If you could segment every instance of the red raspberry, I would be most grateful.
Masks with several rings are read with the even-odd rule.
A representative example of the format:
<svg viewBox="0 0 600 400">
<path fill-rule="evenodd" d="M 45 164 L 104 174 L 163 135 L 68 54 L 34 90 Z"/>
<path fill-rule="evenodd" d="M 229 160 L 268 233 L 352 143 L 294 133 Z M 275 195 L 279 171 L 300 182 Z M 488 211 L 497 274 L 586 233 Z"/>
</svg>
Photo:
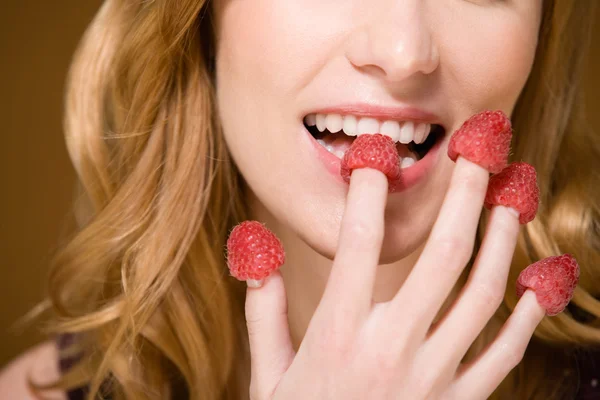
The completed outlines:
<svg viewBox="0 0 600 400">
<path fill-rule="evenodd" d="M 537 183 L 537 175 L 534 167 L 524 162 L 519 162 L 510 165 L 496 175 L 493 175 L 490 179 L 484 204 L 486 208 L 490 209 L 495 205 L 501 205 L 514 208 L 520 213 L 519 222 L 524 225 L 534 219 L 538 209 L 539 201 L 539 189 Z"/>
<path fill-rule="evenodd" d="M 400 172 L 400 158 L 393 140 L 388 136 L 377 133 L 375 134 L 363 134 L 357 137 L 344 155 L 341 162 L 341 175 L 345 182 L 349 183 L 351 174 L 354 169 L 367 168 L 377 169 L 386 175 L 390 184 L 399 178 Z"/>
<path fill-rule="evenodd" d="M 507 161 L 510 150 L 510 146 L 512 135 L 511 123 L 508 117 L 501 111 L 485 111 L 469 118 L 452 136 L 449 144 L 448 155 L 455 162 L 459 155 L 479 165 L 492 173 L 498 173 L 507 165 Z"/>
<path fill-rule="evenodd" d="M 546 315 L 553 316 L 561 313 L 570 301 L 579 279 L 580 270 L 577 262 L 573 256 L 569 254 L 560 256 L 548 257 L 529 266 L 520 273 L 516 285 L 516 289 L 517 297 L 520 298 L 527 289 L 531 289 L 536 293 L 537 301 L 542 307 L 546 309 Z"/>
<path fill-rule="evenodd" d="M 242 281 L 250 279 L 255 280 L 261 280 L 265 278 L 284 264 L 285 260 L 285 254 L 284 249 L 279 239 L 261 223 L 256 221 L 244 221 L 233 229 L 230 234 L 227 243 L 227 263 L 232 276 Z"/>
</svg>

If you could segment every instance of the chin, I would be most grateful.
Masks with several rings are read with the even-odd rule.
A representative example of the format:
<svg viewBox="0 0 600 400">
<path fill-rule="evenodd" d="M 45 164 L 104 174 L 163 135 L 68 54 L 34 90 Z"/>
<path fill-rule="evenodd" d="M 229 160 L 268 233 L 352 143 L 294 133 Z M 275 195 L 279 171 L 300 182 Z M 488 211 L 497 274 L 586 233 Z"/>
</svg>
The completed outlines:
<svg viewBox="0 0 600 400">
<path fill-rule="evenodd" d="M 242 148 L 251 148 L 252 143 L 242 144 L 232 140 L 234 157 L 251 191 L 251 207 L 254 217 L 264 222 L 285 242 L 306 246 L 326 259 L 333 260 L 335 256 L 348 187 L 339 174 L 340 158 L 322 146 L 327 140 L 328 133 L 316 134 L 313 128 L 302 125 L 295 136 L 296 140 L 292 141 L 273 135 L 269 146 L 282 149 L 275 154 L 285 154 L 289 157 L 265 158 L 253 157 Z M 422 152 L 416 155 L 416 161 L 403 170 L 408 177 L 406 186 L 398 192 L 390 193 L 385 213 L 385 232 L 379 264 L 390 264 L 408 257 L 421 250 L 432 228 L 442 203 L 454 164 L 446 157 L 447 141 L 446 129 L 439 126 L 433 126 L 429 140 L 423 140 L 423 145 L 413 147 Z M 340 140 L 339 133 L 336 144 L 342 146 L 353 139 Z M 268 147 L 253 152 L 269 154 Z M 265 180 L 264 170 L 275 171 Z"/>
<path fill-rule="evenodd" d="M 384 239 L 382 245 L 379 264 L 391 264 L 410 256 L 416 252 L 420 252 L 429 235 L 435 221 L 443 196 L 442 199 L 424 205 L 419 210 L 409 209 L 400 204 L 389 204 L 386 210 Z M 339 210 L 321 210 L 325 212 L 318 218 L 313 213 L 308 213 L 300 218 L 292 220 L 281 220 L 270 222 L 274 217 L 271 213 L 267 218 L 264 214 L 259 216 L 270 225 L 274 226 L 277 234 L 281 233 L 282 237 L 288 237 L 290 231 L 311 249 L 326 259 L 333 260 L 337 251 L 339 232 L 343 208 Z M 299 226 L 298 221 L 303 221 Z"/>
</svg>

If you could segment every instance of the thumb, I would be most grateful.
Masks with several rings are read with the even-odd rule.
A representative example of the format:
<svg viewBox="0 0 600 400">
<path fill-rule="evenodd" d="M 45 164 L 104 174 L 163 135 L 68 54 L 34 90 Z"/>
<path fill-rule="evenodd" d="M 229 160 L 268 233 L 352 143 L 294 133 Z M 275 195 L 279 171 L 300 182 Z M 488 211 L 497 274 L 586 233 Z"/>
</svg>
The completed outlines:
<svg viewBox="0 0 600 400">
<path fill-rule="evenodd" d="M 250 395 L 251 399 L 264 400 L 271 398 L 281 378 L 292 362 L 294 357 L 294 351 L 291 341 L 287 317 L 287 302 L 283 280 L 280 271 L 276 271 L 266 279 L 261 287 L 248 287 L 246 297 L 246 316 L 251 356 L 251 374 Z"/>
</svg>

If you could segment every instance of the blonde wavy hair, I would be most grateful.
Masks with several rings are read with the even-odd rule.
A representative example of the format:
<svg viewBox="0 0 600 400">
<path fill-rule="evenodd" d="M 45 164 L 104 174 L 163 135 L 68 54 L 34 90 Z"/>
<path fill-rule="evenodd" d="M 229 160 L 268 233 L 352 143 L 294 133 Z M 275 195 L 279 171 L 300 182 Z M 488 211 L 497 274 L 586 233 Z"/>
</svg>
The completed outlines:
<svg viewBox="0 0 600 400">
<path fill-rule="evenodd" d="M 215 36 L 211 3 L 205 0 L 106 0 L 88 29 L 75 55 L 68 81 L 65 123 L 67 147 L 78 175 L 79 190 L 75 207 L 76 227 L 55 256 L 49 279 L 49 302 L 54 313 L 52 332 L 75 334 L 77 339 L 66 355 L 82 352 L 83 358 L 52 387 L 69 388 L 89 384 L 89 400 L 109 392 L 113 399 L 241 399 L 248 395 L 248 347 L 243 315 L 244 285 L 228 277 L 224 259 L 224 246 L 228 229 L 245 218 L 244 183 L 228 155 L 217 116 L 214 78 Z M 521 269 L 541 258 L 567 252 L 574 254 L 581 264 L 581 280 L 569 311 L 540 323 L 524 359 L 496 392 L 493 398 L 530 399 L 558 398 L 568 393 L 577 377 L 563 373 L 563 368 L 571 364 L 572 350 L 600 344 L 600 260 L 600 193 L 599 142 L 583 121 L 579 79 L 590 39 L 594 2 L 545 0 L 535 67 L 513 113 L 515 136 L 512 158 L 532 163 L 538 171 L 542 203 L 537 219 L 522 229 L 509 280 L 513 283 Z M 497 325 L 505 320 L 517 302 L 511 283 L 497 315 Z M 496 331 L 491 323 L 471 350 L 474 355 Z"/>
</svg>

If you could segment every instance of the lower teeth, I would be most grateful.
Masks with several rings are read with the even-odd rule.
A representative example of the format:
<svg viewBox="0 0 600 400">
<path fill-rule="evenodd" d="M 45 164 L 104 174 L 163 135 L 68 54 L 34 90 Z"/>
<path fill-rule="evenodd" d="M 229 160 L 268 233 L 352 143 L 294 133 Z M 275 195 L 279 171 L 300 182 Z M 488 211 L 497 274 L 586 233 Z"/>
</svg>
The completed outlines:
<svg viewBox="0 0 600 400">
<path fill-rule="evenodd" d="M 317 142 L 330 152 L 340 159 L 342 159 L 345 153 L 341 150 L 334 150 L 333 146 L 326 144 L 324 140 L 320 139 L 317 139 Z M 400 168 L 407 168 L 413 165 L 417 162 L 417 156 L 411 152 L 411 157 L 400 158 Z"/>
<path fill-rule="evenodd" d="M 416 160 L 410 157 L 407 157 L 402 159 L 400 164 L 400 168 L 406 168 L 412 166 L 414 163 L 415 165 Z"/>
<path fill-rule="evenodd" d="M 336 150 L 336 151 L 331 152 L 339 158 L 342 159 L 344 155 L 344 152 L 340 150 Z"/>
</svg>

